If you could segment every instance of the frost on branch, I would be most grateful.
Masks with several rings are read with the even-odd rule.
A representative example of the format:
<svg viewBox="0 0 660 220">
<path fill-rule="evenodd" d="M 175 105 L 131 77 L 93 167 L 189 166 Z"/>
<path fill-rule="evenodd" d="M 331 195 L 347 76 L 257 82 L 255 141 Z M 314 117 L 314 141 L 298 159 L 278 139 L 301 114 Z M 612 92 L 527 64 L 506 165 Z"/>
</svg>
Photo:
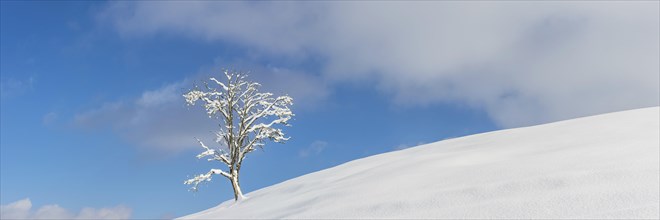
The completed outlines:
<svg viewBox="0 0 660 220">
<path fill-rule="evenodd" d="M 204 150 L 197 158 L 211 157 L 207 161 L 220 161 L 228 167 L 226 172 L 219 169 L 213 169 L 207 173 L 198 175 L 184 182 L 185 184 L 194 185 L 192 189 L 196 190 L 199 183 L 210 181 L 212 174 L 219 174 L 228 178 L 232 183 L 234 189 L 235 199 L 241 198 L 242 194 L 238 182 L 238 178 L 242 163 L 247 154 L 254 151 L 257 147 L 262 148 L 268 140 L 282 144 L 288 140 L 281 128 L 277 128 L 273 126 L 289 126 L 288 122 L 294 115 L 289 108 L 293 103 L 293 99 L 288 96 L 273 97 L 273 93 L 260 93 L 258 90 L 261 85 L 259 83 L 247 81 L 246 76 L 239 73 L 225 71 L 226 82 L 211 78 L 205 83 L 203 88 L 196 87 L 187 93 L 183 95 L 188 105 L 193 106 L 200 101 L 210 119 L 218 119 L 222 124 L 216 135 L 216 142 L 221 146 L 226 147 L 227 151 L 217 148 L 212 148 L 197 140 Z"/>
</svg>

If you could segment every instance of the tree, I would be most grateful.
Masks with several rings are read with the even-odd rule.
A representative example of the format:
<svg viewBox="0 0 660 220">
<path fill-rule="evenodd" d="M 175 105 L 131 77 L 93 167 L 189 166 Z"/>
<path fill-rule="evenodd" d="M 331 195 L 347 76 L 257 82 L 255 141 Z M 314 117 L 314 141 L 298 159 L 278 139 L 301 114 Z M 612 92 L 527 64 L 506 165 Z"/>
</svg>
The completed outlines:
<svg viewBox="0 0 660 220">
<path fill-rule="evenodd" d="M 199 101 L 203 103 L 209 117 L 221 121 L 220 129 L 216 134 L 216 141 L 220 146 L 215 148 L 211 148 L 198 139 L 197 140 L 205 151 L 199 154 L 197 158 L 211 157 L 207 161 L 218 161 L 223 163 L 227 166 L 227 170 L 217 169 L 212 169 L 205 174 L 201 174 L 184 182 L 184 184 L 193 185 L 192 190 L 197 192 L 199 183 L 211 180 L 212 175 L 216 174 L 226 177 L 232 184 L 235 201 L 244 198 L 239 183 L 239 175 L 242 164 L 247 154 L 253 152 L 257 147 L 262 148 L 268 140 L 282 144 L 290 138 L 284 135 L 281 129 L 272 127 L 276 125 L 290 126 L 287 123 L 294 115 L 289 108 L 293 103 L 293 99 L 288 96 L 273 97 L 273 93 L 262 93 L 258 91 L 260 83 L 246 81 L 246 75 L 235 72 L 223 71 L 227 79 L 224 83 L 213 78 L 204 83 L 203 90 L 196 86 L 184 95 L 187 105 L 192 106 Z"/>
</svg>

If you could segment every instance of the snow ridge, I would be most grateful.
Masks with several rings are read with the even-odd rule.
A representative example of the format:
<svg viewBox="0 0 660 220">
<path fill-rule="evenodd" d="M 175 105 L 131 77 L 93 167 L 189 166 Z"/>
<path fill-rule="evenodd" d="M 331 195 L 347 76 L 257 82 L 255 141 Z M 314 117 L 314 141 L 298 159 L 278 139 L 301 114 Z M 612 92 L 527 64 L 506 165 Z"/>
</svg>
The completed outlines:
<svg viewBox="0 0 660 220">
<path fill-rule="evenodd" d="M 246 194 L 248 198 L 236 204 L 231 200 L 210 209 L 183 217 L 187 219 L 235 218 L 331 218 L 416 218 L 450 219 L 463 218 L 594 218 L 660 219 L 660 107 L 651 107 L 582 118 L 535 126 L 491 132 L 442 141 L 356 160 L 331 168 L 302 176 Z"/>
</svg>

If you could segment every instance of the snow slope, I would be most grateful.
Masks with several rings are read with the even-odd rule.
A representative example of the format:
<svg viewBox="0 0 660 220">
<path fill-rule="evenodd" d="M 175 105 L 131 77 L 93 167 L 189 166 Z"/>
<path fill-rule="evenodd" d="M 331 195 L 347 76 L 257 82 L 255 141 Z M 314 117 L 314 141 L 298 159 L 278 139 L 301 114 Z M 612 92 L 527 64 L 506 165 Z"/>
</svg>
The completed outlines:
<svg viewBox="0 0 660 220">
<path fill-rule="evenodd" d="M 623 218 L 627 219 L 660 218 L 660 107 L 652 107 L 570 120 L 530 127 L 498 131 L 442 141 L 356 160 L 331 168 L 299 177 L 247 194 L 248 199 L 239 202 L 227 201 L 218 206 L 183 218 L 313 218 L 501 218 Z"/>
</svg>

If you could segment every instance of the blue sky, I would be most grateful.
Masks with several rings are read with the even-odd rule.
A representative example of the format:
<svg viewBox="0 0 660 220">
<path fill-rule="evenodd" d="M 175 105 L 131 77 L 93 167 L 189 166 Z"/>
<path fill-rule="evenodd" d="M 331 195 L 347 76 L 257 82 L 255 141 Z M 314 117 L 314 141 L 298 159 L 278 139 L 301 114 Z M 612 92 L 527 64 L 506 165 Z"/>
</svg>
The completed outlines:
<svg viewBox="0 0 660 220">
<path fill-rule="evenodd" d="M 92 214 L 108 211 L 135 218 L 173 217 L 204 210 L 233 197 L 229 183 L 220 177 L 193 194 L 182 182 L 189 177 L 221 165 L 194 158 L 201 150 L 193 137 L 207 138 L 215 126 L 200 109 L 187 107 L 181 95 L 194 84 L 226 68 L 250 71 L 252 79 L 263 83 L 265 90 L 293 96 L 295 118 L 286 133 L 293 138 L 286 145 L 270 144 L 247 159 L 240 177 L 244 193 L 359 158 L 439 140 L 506 128 L 525 126 L 607 112 L 659 105 L 660 95 L 659 2 L 563 2 L 545 3 L 505 2 L 209 2 L 81 2 L 1 1 L 1 41 L 0 202 L 5 210 L 13 208 L 31 218 L 47 211 L 69 217 L 79 216 L 80 210 L 89 206 Z M 31 205 L 16 202 L 29 197 Z"/>
</svg>

